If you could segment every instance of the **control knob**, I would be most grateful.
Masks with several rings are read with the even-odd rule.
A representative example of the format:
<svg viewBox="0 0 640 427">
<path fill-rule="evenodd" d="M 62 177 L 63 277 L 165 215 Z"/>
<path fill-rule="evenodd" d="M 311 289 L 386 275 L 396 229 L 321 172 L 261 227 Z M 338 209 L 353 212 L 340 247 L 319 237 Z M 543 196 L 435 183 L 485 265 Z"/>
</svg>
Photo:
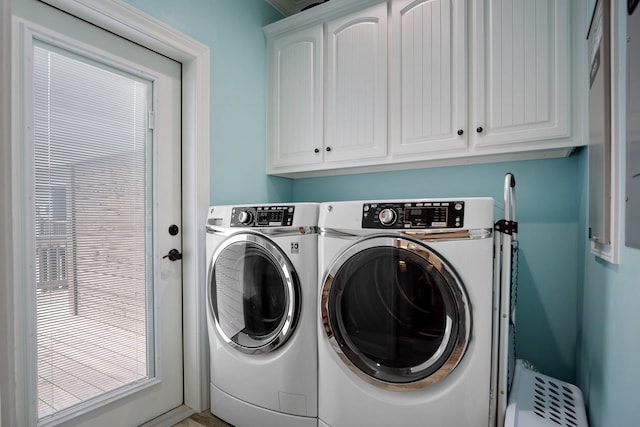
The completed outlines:
<svg viewBox="0 0 640 427">
<path fill-rule="evenodd" d="M 253 214 L 249 211 L 242 210 L 238 215 L 238 220 L 241 224 L 246 225 L 250 224 L 252 222 L 253 218 Z"/>
<path fill-rule="evenodd" d="M 386 208 L 382 210 L 381 210 L 378 216 L 380 221 L 383 225 L 393 225 L 395 222 L 397 218 L 397 214 L 396 214 L 395 210 L 394 210 L 390 208 Z"/>
</svg>

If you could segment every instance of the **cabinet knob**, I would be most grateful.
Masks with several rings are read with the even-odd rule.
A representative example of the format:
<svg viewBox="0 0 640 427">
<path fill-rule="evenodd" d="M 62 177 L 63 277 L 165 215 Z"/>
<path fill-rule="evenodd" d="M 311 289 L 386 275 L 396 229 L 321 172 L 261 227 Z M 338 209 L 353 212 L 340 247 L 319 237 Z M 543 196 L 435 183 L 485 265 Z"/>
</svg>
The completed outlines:
<svg viewBox="0 0 640 427">
<path fill-rule="evenodd" d="M 457 134 L 461 136 L 462 134 L 463 136 L 464 131 L 461 129 L 460 128 L 457 132 Z"/>
<path fill-rule="evenodd" d="M 314 151 L 314 153 L 318 153 L 321 151 L 317 148 L 315 148 Z"/>
<path fill-rule="evenodd" d="M 478 132 L 476 133 L 482 133 L 483 131 L 483 127 L 477 127 L 476 131 Z"/>
<path fill-rule="evenodd" d="M 331 151 L 331 147 L 326 147 L 326 151 L 329 152 Z"/>
</svg>

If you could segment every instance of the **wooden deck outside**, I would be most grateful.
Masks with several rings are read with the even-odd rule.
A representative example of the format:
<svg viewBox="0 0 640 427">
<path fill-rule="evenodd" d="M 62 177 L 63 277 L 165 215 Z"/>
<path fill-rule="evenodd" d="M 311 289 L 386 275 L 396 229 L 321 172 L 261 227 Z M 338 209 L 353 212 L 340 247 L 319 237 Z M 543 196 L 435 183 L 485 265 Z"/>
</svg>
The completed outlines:
<svg viewBox="0 0 640 427">
<path fill-rule="evenodd" d="M 127 323 L 119 325 L 110 315 L 98 316 L 93 313 L 83 314 L 83 310 L 79 310 L 79 314 L 73 315 L 73 302 L 68 288 L 39 291 L 37 296 L 38 414 L 40 418 L 59 410 L 146 377 L 147 373 L 146 358 L 146 334 L 144 317 L 144 306 L 127 304 L 126 309 L 129 313 Z"/>
</svg>

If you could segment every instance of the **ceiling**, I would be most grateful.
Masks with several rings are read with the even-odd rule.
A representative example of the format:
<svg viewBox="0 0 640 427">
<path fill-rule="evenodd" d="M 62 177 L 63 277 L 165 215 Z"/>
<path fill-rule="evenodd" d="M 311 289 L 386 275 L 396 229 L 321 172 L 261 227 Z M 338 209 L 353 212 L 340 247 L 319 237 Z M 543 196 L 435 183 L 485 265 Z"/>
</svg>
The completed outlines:
<svg viewBox="0 0 640 427">
<path fill-rule="evenodd" d="M 299 12 L 303 9 L 307 7 L 322 3 L 329 0 L 264 0 L 269 4 L 285 16 L 289 16 Z"/>
</svg>

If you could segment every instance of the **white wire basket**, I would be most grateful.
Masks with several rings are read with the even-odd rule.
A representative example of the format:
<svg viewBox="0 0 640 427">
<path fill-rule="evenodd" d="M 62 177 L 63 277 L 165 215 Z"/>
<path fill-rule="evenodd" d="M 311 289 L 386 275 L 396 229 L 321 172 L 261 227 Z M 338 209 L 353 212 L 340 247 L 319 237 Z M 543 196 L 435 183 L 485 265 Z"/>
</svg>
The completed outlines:
<svg viewBox="0 0 640 427">
<path fill-rule="evenodd" d="M 516 363 L 514 379 L 505 416 L 505 427 L 588 427 L 583 397 L 579 388 L 573 385 L 542 374 L 536 371 L 528 362 L 518 359 Z"/>
</svg>

